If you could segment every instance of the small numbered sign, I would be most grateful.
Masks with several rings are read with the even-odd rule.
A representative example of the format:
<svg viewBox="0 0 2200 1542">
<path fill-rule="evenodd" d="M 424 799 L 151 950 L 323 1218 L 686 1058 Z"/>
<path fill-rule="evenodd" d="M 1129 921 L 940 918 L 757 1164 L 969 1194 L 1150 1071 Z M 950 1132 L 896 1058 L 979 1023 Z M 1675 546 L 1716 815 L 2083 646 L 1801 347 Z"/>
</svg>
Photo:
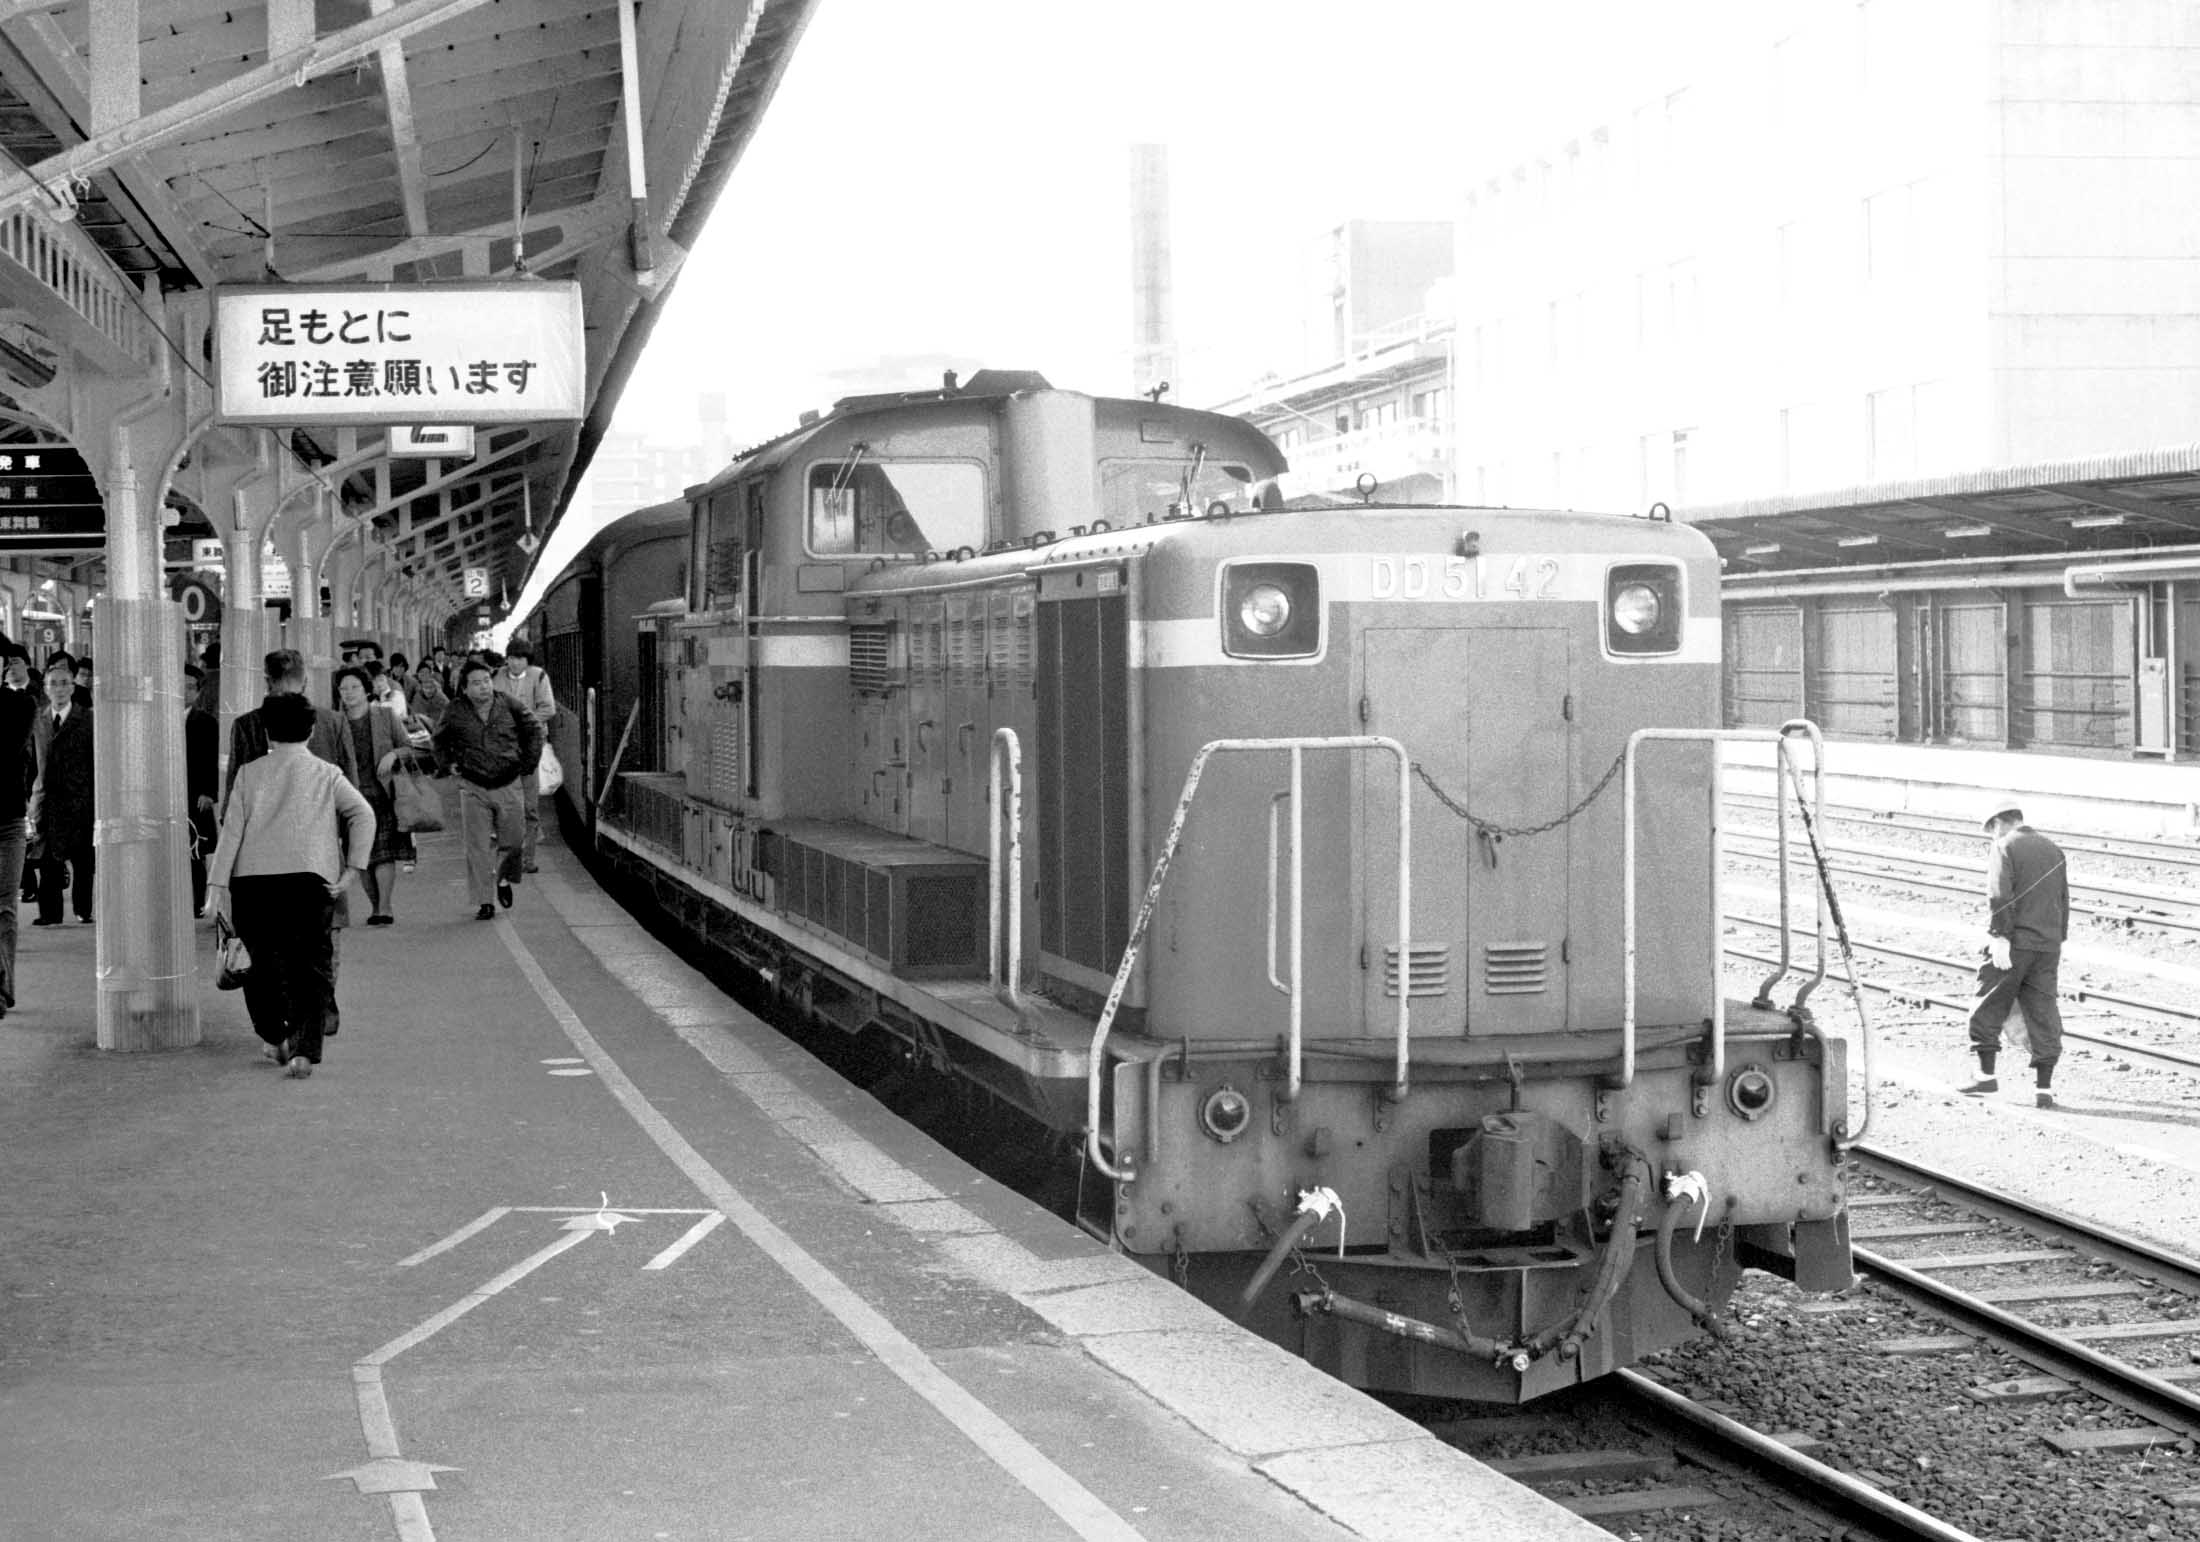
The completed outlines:
<svg viewBox="0 0 2200 1542">
<path fill-rule="evenodd" d="M 463 578 L 463 594 L 469 598 L 485 598 L 489 592 L 489 578 L 488 569 L 484 566 L 469 566 L 464 569 Z"/>
</svg>

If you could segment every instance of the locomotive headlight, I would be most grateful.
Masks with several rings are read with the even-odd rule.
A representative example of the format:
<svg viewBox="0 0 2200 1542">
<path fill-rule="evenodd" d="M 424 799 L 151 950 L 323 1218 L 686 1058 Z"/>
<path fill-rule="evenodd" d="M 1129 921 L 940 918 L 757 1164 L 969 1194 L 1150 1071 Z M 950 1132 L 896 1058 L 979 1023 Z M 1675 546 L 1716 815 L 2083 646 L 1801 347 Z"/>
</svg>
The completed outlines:
<svg viewBox="0 0 2200 1542">
<path fill-rule="evenodd" d="M 1239 602 L 1239 621 L 1246 631 L 1258 637 L 1269 638 L 1281 633 L 1289 621 L 1292 609 L 1290 598 L 1280 587 L 1270 583 L 1261 583 L 1249 588 Z"/>
<path fill-rule="evenodd" d="M 1322 600 L 1319 569 L 1312 563 L 1288 561 L 1242 561 L 1227 563 L 1221 569 L 1217 608 L 1224 653 L 1232 657 L 1258 659 L 1310 658 L 1322 652 Z"/>
<path fill-rule="evenodd" d="M 1622 631 L 1631 635 L 1640 635 L 1650 630 L 1657 622 L 1661 608 L 1659 597 L 1653 589 L 1643 584 L 1631 584 L 1620 590 L 1613 600 L 1612 621 Z"/>
<path fill-rule="evenodd" d="M 1607 570 L 1605 587 L 1607 611 L 1605 648 L 1608 654 L 1624 656 L 1667 655 L 1679 652 L 1684 621 L 1681 567 L 1669 561 L 1616 564 Z"/>
</svg>

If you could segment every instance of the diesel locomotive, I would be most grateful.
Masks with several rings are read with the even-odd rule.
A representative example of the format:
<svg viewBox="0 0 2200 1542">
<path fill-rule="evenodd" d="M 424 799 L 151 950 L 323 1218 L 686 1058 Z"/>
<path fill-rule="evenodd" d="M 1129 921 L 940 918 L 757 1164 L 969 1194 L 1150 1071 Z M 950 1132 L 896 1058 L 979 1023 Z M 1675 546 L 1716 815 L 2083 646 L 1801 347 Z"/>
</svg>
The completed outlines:
<svg viewBox="0 0 2200 1542">
<path fill-rule="evenodd" d="M 568 826 L 650 903 L 759 975 L 791 1010 L 853 1034 L 889 1036 L 914 1064 L 976 1085 L 1060 1135 L 1086 1229 L 1358 1386 L 1510 1403 L 1590 1378 L 1711 1328 L 1745 1265 L 1832 1290 L 1850 1280 L 1840 1151 L 1851 1139 L 1843 1048 L 1795 1001 L 1724 999 L 1718 890 L 1719 578 L 1710 542 L 1669 519 L 1361 501 L 1294 508 L 1278 496 L 1279 450 L 1249 424 L 1192 409 L 1057 390 L 1037 375 L 987 371 L 931 391 L 852 397 L 739 458 L 711 480 L 601 532 L 547 595 L 534 626 L 563 703 Z"/>
</svg>

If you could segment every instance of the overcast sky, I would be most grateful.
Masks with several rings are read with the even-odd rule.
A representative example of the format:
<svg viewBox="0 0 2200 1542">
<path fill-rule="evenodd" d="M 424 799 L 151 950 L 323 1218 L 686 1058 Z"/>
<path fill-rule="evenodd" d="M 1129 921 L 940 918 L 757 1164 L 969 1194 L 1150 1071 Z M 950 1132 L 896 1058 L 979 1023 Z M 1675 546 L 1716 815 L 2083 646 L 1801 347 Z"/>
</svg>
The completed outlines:
<svg viewBox="0 0 2200 1542">
<path fill-rule="evenodd" d="M 1164 143 L 1170 152 L 1176 327 L 1183 364 L 1174 399 L 1195 404 L 1239 391 L 1264 369 L 1298 367 L 1294 308 L 1313 237 L 1342 218 L 1451 218 L 1469 181 L 1576 131 L 1639 77 L 1644 100 L 1662 88 L 1645 71 L 1645 50 L 1679 11 L 1701 15 L 1740 0 L 1577 0 L 1526 6 L 1485 0 L 1121 0 L 1103 6 L 1012 0 L 822 0 L 759 131 L 719 200 L 616 413 L 616 427 L 665 443 L 698 442 L 697 393 L 723 392 L 735 446 L 767 439 L 848 391 L 928 383 L 935 359 L 1040 371 L 1057 385 L 1111 395 L 1130 390 L 1129 153 L 1134 142 Z M 561 525 L 562 546 L 586 536 L 577 519 Z"/>
</svg>

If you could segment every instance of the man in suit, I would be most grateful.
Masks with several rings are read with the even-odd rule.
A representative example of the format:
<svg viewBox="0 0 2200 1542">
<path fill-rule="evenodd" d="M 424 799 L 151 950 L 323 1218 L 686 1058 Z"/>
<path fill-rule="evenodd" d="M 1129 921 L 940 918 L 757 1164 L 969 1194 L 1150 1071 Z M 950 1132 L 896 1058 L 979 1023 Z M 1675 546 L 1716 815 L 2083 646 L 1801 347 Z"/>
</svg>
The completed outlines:
<svg viewBox="0 0 2200 1542">
<path fill-rule="evenodd" d="M 185 722 L 186 806 L 191 835 L 191 868 L 194 915 L 203 916 L 206 910 L 207 864 L 214 851 L 218 835 L 216 812 L 220 788 L 218 719 L 201 705 L 202 670 L 197 666 L 185 664 Z"/>
<path fill-rule="evenodd" d="M 76 675 L 68 662 L 58 659 L 48 664 L 44 679 L 47 706 L 39 712 L 34 731 L 37 773 L 27 815 L 33 838 L 38 842 L 40 861 L 37 926 L 60 925 L 65 881 L 77 920 L 94 921 L 93 721 L 91 708 L 75 701 Z"/>
<path fill-rule="evenodd" d="M 0 636 L 0 1017 L 15 1006 L 15 963 L 22 870 L 28 840 L 27 801 L 33 778 L 35 721 L 40 712 L 41 694 L 32 688 L 28 657 L 24 649 Z"/>
</svg>

